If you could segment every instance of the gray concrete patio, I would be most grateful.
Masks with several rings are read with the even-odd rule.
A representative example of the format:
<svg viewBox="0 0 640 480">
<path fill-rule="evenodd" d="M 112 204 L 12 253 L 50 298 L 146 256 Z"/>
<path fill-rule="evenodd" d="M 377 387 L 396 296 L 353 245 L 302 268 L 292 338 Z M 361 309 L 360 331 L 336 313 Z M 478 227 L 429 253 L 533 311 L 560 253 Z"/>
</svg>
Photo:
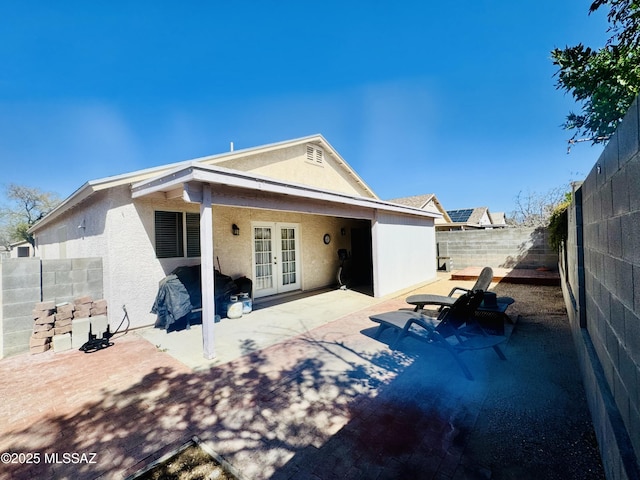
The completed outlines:
<svg viewBox="0 0 640 480">
<path fill-rule="evenodd" d="M 353 290 L 326 289 L 305 294 L 295 294 L 274 299 L 264 299 L 256 301 L 252 312 L 237 319 L 223 318 L 214 325 L 216 359 L 210 360 L 204 359 L 202 352 L 202 325 L 194 325 L 188 330 L 168 332 L 152 327 L 136 331 L 136 333 L 154 345 L 195 370 L 201 370 L 225 363 L 306 332 L 349 314 L 384 301 Z"/>
<path fill-rule="evenodd" d="M 409 339 L 398 352 L 389 349 L 384 336 L 378 341 L 372 337 L 375 326 L 368 318 L 370 314 L 405 307 L 404 295 L 367 304 L 325 323 L 313 325 L 293 314 L 291 324 L 260 333 L 269 345 L 263 346 L 243 327 L 233 342 L 242 356 L 197 370 L 170 355 L 171 345 L 157 346 L 134 333 L 118 337 L 113 347 L 93 354 L 77 352 L 19 356 L 1 360 L 0 452 L 40 453 L 40 463 L 5 463 L 0 470 L 2 478 L 64 478 L 85 479 L 126 477 L 196 435 L 249 479 L 577 479 L 601 479 L 603 474 L 560 291 L 558 287 L 497 284 L 494 290 L 517 300 L 508 313 L 519 318 L 512 336 L 503 349 L 508 361 L 501 360 L 490 350 L 463 353 L 476 381 L 468 381 L 450 356 L 439 350 Z M 52 462 L 51 454 L 64 452 L 95 453 L 94 463 Z M 453 282 L 443 280 L 420 289 L 420 293 L 448 293 Z M 326 292 L 331 304 L 339 292 Z M 259 309 L 246 318 L 260 319 Z"/>
</svg>

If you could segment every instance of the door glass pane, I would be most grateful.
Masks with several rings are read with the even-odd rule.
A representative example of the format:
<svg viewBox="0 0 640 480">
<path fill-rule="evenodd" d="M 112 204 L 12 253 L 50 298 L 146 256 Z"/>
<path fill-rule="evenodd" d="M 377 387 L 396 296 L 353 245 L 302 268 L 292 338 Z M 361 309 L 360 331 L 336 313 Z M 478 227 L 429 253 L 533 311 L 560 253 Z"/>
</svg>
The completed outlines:
<svg viewBox="0 0 640 480">
<path fill-rule="evenodd" d="M 272 288 L 273 284 L 272 271 L 272 265 L 271 260 L 272 256 L 271 229 L 267 227 L 254 227 L 254 242 L 256 271 L 255 286 L 256 290 Z"/>
<path fill-rule="evenodd" d="M 295 229 L 291 228 L 282 228 L 281 230 L 282 262 L 282 284 L 285 285 L 296 283 L 295 243 Z"/>
</svg>

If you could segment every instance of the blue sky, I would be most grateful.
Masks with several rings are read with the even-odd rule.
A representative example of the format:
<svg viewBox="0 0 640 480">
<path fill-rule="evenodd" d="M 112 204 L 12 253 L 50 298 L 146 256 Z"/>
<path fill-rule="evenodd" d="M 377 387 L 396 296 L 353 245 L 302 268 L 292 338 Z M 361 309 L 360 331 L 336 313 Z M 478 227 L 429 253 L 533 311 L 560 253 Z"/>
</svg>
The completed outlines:
<svg viewBox="0 0 640 480">
<path fill-rule="evenodd" d="M 606 11 L 588 16 L 590 0 L 486 1 L 435 2 L 429 1 L 267 1 L 71 1 L 49 2 L 0 0 L 0 184 L 12 182 L 38 187 L 66 197 L 86 181 L 154 166 L 227 151 L 231 142 L 239 149 L 321 133 L 382 199 L 434 192 L 446 209 L 488 206 L 490 210 L 512 212 L 518 192 L 543 192 L 585 177 L 602 150 L 583 143 L 566 154 L 569 134 L 560 128 L 569 109 L 577 109 L 571 98 L 556 89 L 550 49 L 581 43 L 600 48 L 607 39 Z"/>
</svg>

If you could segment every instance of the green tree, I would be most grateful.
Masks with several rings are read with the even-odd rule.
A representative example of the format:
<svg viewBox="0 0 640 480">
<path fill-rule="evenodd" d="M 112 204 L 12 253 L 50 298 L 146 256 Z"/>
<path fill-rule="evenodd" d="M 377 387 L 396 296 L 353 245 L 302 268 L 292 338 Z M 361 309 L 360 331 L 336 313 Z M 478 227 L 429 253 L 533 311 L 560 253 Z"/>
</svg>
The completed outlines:
<svg viewBox="0 0 640 480">
<path fill-rule="evenodd" d="M 640 91 L 640 0 L 596 0 L 591 5 L 589 14 L 606 5 L 610 7 L 608 19 L 612 36 L 603 48 L 594 50 L 581 44 L 575 46 L 552 50 L 551 54 L 554 65 L 558 66 L 556 88 L 570 93 L 582 108 L 580 113 L 569 112 L 563 127 L 576 132 L 568 142 L 573 143 L 587 140 L 593 143 L 600 143 L 608 140 Z"/>
<path fill-rule="evenodd" d="M 595 0 L 590 7 L 590 14 L 605 5 L 610 5 L 610 10 L 608 14 L 608 19 L 611 24 L 609 31 L 614 33 L 609 43 L 616 41 L 622 46 L 633 48 L 640 47 L 640 2 L 637 0 Z"/>
<path fill-rule="evenodd" d="M 51 211 L 61 202 L 57 194 L 43 191 L 37 188 L 14 184 L 10 184 L 5 187 L 5 196 L 10 205 L 0 208 L 0 243 L 7 247 L 14 242 L 26 240 L 34 247 L 34 239 L 28 232 L 29 228 Z"/>
</svg>

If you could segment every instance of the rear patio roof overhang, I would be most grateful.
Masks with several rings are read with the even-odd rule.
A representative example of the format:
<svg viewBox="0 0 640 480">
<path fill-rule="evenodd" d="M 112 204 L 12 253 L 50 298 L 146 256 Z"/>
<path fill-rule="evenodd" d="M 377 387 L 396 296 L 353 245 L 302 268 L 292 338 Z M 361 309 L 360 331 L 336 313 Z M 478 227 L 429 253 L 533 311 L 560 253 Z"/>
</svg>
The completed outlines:
<svg viewBox="0 0 640 480">
<path fill-rule="evenodd" d="M 203 186 L 208 185 L 211 189 L 212 204 L 288 211 L 374 220 L 376 211 L 384 211 L 393 214 L 427 218 L 442 218 L 438 213 L 395 204 L 381 200 L 285 182 L 268 177 L 194 162 L 153 178 L 134 183 L 131 188 L 133 199 L 151 196 L 155 196 L 167 199 L 180 199 L 190 203 L 203 203 Z"/>
<path fill-rule="evenodd" d="M 436 213 L 386 202 L 373 198 L 363 197 L 286 182 L 263 176 L 214 166 L 193 163 L 184 165 L 155 177 L 131 184 L 132 199 L 144 198 L 181 199 L 186 202 L 200 204 L 201 275 L 203 332 L 203 357 L 210 359 L 215 357 L 214 340 L 214 263 L 212 205 L 236 206 L 370 220 L 375 223 L 380 211 L 390 215 L 420 220 L 423 224 L 433 226 L 433 220 L 442 216 Z"/>
</svg>

